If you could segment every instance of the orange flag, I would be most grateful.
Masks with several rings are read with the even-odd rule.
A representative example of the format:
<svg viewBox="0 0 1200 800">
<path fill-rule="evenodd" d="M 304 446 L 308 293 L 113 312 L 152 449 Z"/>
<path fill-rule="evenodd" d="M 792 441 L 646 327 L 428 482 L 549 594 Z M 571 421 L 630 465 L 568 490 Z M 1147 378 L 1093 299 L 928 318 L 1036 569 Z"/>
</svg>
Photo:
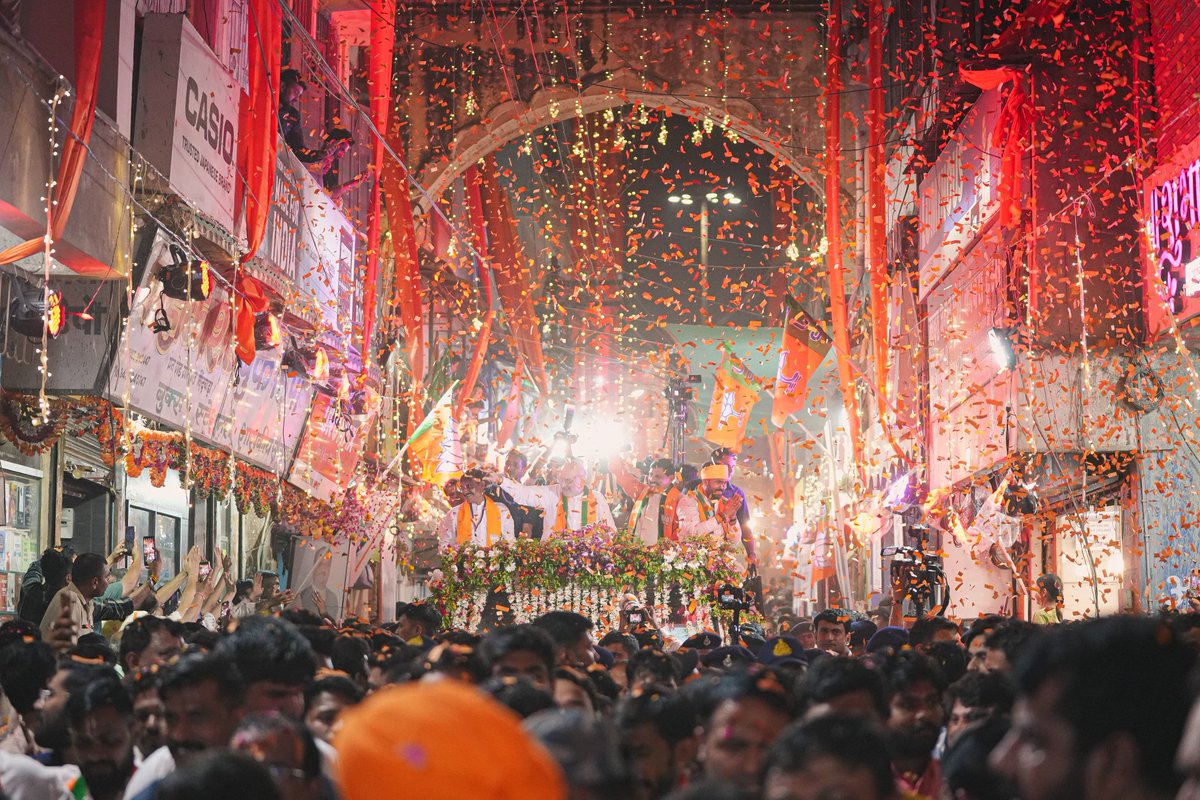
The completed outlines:
<svg viewBox="0 0 1200 800">
<path fill-rule="evenodd" d="M 759 393 L 751 384 L 749 374 L 739 360 L 725 354 L 715 376 L 716 381 L 704 435 L 705 439 L 716 445 L 727 447 L 735 451 L 740 451 L 752 408 L 759 398 Z"/>
<path fill-rule="evenodd" d="M 830 338 L 810 316 L 801 309 L 794 299 L 788 297 L 788 314 L 784 330 L 784 339 L 773 393 L 772 424 L 781 428 L 789 416 L 805 408 L 808 382 L 832 346 Z"/>
</svg>

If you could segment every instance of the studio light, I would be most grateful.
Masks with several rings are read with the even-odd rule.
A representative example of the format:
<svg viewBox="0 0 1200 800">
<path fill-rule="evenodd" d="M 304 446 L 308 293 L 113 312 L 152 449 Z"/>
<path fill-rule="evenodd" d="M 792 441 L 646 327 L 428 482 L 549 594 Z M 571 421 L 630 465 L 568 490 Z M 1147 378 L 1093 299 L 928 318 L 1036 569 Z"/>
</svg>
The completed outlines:
<svg viewBox="0 0 1200 800">
<path fill-rule="evenodd" d="M 303 344 L 296 341 L 295 337 L 291 337 L 289 344 L 281 360 L 281 367 L 285 369 L 290 378 L 299 376 L 315 382 L 325 381 L 329 376 L 329 359 L 324 349 L 319 344 L 313 343 Z"/>
<path fill-rule="evenodd" d="M 53 289 L 44 290 L 32 287 L 21 292 L 11 301 L 9 313 L 9 326 L 13 331 L 33 339 L 40 339 L 43 335 L 43 331 L 51 338 L 57 337 L 66 327 L 67 309 L 60 292 Z"/>
<path fill-rule="evenodd" d="M 1013 341 L 1013 329 L 1001 327 L 994 327 L 989 330 L 988 336 L 989 344 L 996 365 L 1000 371 L 1007 371 L 1015 368 L 1017 359 Z"/>
<path fill-rule="evenodd" d="M 176 245 L 171 245 L 173 263 L 162 266 L 159 270 L 158 277 L 163 287 L 163 294 L 176 300 L 206 300 L 210 294 L 214 283 L 208 262 L 201 260 L 189 260 L 185 252 Z"/>
<path fill-rule="evenodd" d="M 256 349 L 262 351 L 276 349 L 282 344 L 283 336 L 281 325 L 277 316 L 268 312 L 263 312 L 256 315 L 254 330 Z"/>
</svg>

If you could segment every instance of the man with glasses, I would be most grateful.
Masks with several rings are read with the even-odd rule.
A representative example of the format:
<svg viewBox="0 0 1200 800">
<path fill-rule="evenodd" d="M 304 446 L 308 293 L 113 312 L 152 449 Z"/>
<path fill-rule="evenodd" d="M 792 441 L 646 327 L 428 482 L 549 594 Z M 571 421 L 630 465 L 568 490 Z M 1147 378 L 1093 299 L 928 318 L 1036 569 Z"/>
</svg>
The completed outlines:
<svg viewBox="0 0 1200 800">
<path fill-rule="evenodd" d="M 514 539 L 514 524 L 512 514 L 506 505 L 485 495 L 484 491 L 488 486 L 486 474 L 480 469 L 470 469 L 465 472 L 459 482 L 459 489 L 465 501 L 448 511 L 439 527 L 438 539 L 440 547 L 444 549 L 469 543 L 488 548 L 498 541 Z"/>
</svg>

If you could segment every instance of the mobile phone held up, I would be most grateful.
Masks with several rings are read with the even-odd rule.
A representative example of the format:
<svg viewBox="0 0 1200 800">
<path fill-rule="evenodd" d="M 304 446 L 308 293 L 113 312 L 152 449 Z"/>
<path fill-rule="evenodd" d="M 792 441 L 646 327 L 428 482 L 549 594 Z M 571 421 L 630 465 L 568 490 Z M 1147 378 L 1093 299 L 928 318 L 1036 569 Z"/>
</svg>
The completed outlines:
<svg viewBox="0 0 1200 800">
<path fill-rule="evenodd" d="M 156 563 L 159 555 L 154 536 L 145 536 L 142 541 L 143 543 L 143 560 L 146 565 L 150 565 Z"/>
<path fill-rule="evenodd" d="M 206 560 L 202 560 L 199 565 L 198 579 L 202 581 L 207 580 L 212 571 L 212 566 L 210 562 Z"/>
</svg>

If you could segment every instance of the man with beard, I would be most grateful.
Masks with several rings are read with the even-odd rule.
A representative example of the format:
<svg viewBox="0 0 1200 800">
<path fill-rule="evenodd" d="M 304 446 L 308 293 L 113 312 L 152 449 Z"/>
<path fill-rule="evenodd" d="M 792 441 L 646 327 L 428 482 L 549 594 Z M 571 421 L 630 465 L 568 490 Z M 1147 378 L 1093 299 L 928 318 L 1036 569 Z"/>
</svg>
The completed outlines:
<svg viewBox="0 0 1200 800">
<path fill-rule="evenodd" d="M 96 679 L 68 700 L 67 709 L 74 760 L 81 772 L 93 800 L 116 800 L 121 797 L 134 769 L 132 724 L 133 710 L 130 696 L 118 677 L 113 673 Z"/>
<path fill-rule="evenodd" d="M 174 771 L 176 767 L 185 765 L 206 751 L 226 746 L 244 712 L 245 688 L 237 669 L 228 658 L 217 654 L 196 654 L 186 656 L 168 670 L 161 684 L 160 691 L 165 709 L 167 743 L 146 758 L 126 788 L 124 800 L 152 800 L 157 782 Z"/>
<path fill-rule="evenodd" d="M 698 743 L 696 732 L 699 720 L 693 704 L 685 694 L 656 686 L 651 686 L 623 701 L 617 711 L 615 720 L 637 780 L 638 800 L 658 800 L 683 783 L 696 754 Z"/>
<path fill-rule="evenodd" d="M 499 480 L 499 487 L 517 503 L 537 508 L 543 512 L 544 526 L 543 540 L 564 535 L 598 523 L 614 531 L 616 527 L 609 505 L 603 493 L 593 491 L 588 485 L 587 469 L 581 461 L 572 458 L 566 460 L 559 469 L 557 486 L 532 486 L 522 485 L 507 477 Z"/>
<path fill-rule="evenodd" d="M 934 800 L 939 797 L 941 779 L 939 763 L 932 757 L 945 716 L 942 700 L 945 685 L 940 668 L 933 659 L 915 651 L 906 650 L 897 653 L 885 667 L 890 689 L 889 715 L 886 730 L 897 787 L 903 796 L 912 800 Z"/>
<path fill-rule="evenodd" d="M 459 485 L 464 501 L 456 507 L 451 508 L 443 518 L 438 530 L 439 547 L 444 550 L 469 543 L 482 547 L 489 547 L 501 541 L 514 539 L 514 519 L 508 505 L 493 499 L 485 494 L 486 476 L 481 469 L 469 469 L 462 476 Z"/>
<path fill-rule="evenodd" d="M 53 766 L 74 762 L 68 726 L 67 705 L 70 698 L 84 690 L 88 684 L 101 677 L 116 674 L 109 667 L 81 663 L 64 656 L 59 662 L 57 670 L 49 683 L 40 714 L 33 729 L 36 743 L 48 751 L 37 756 L 43 763 Z"/>
<path fill-rule="evenodd" d="M 1136 800 L 1173 797 L 1180 787 L 1180 775 L 1174 769 L 1176 747 L 1184 733 L 1188 712 L 1188 678 L 1197 660 L 1194 648 L 1163 620 L 1125 616 L 1099 619 L 1056 628 L 1032 639 L 1019 657 L 1013 675 L 1018 690 L 1010 731 L 991 754 L 988 765 L 1015 783 L 1021 800 Z M 1185 750 L 1193 746 L 1185 736 L 1178 763 L 1190 774 L 1195 770 Z"/>
<path fill-rule="evenodd" d="M 667 459 L 658 459 L 651 464 L 645 482 L 636 476 L 618 456 L 609 461 L 610 470 L 621 489 L 634 502 L 628 518 L 627 529 L 644 544 L 652 546 L 667 537 L 674 530 L 677 505 L 682 493 L 673 484 L 675 469 L 674 463 Z"/>
<path fill-rule="evenodd" d="M 744 497 L 740 493 L 728 494 L 730 471 L 726 464 L 709 464 L 701 469 L 699 485 L 679 499 L 677 510 L 677 516 L 680 538 L 702 535 L 712 536 L 733 543 L 741 542 L 745 548 L 747 558 L 750 564 L 756 563 L 753 539 L 745 535 L 739 523 L 738 514 L 744 503 Z"/>
</svg>

